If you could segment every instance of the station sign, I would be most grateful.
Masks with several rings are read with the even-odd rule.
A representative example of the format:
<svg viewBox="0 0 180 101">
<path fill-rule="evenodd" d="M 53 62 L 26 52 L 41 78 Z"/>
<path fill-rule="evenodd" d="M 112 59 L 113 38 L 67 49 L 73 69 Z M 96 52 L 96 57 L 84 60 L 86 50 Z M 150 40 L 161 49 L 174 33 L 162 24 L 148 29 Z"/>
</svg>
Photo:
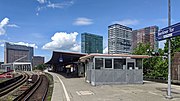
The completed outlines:
<svg viewBox="0 0 180 101">
<path fill-rule="evenodd" d="M 59 62 L 63 62 L 63 58 L 61 58 L 63 57 L 59 58 Z"/>
<path fill-rule="evenodd" d="M 156 34 L 156 40 L 159 41 L 167 39 L 178 36 L 180 36 L 180 23 L 175 24 L 168 27 L 162 29 L 157 33 Z"/>
</svg>

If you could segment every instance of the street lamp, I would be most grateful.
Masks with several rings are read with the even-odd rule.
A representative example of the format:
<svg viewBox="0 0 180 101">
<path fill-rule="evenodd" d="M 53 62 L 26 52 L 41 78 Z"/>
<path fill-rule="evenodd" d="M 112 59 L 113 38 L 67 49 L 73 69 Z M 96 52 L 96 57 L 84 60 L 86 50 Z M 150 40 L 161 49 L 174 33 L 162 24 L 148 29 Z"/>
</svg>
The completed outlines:
<svg viewBox="0 0 180 101">
<path fill-rule="evenodd" d="M 150 68 L 146 68 L 146 73 L 148 74 L 150 72 L 151 66 L 151 62 L 150 64 L 151 60 L 151 57 L 148 59 L 149 67 Z M 150 49 L 147 49 L 148 55 L 151 56 L 151 51 Z"/>
<path fill-rule="evenodd" d="M 168 91 L 167 96 L 168 99 L 172 99 L 171 90 L 171 39 L 172 38 L 168 39 L 168 90 L 167 93 Z M 171 26 L 171 0 L 168 0 L 168 26 Z"/>
</svg>

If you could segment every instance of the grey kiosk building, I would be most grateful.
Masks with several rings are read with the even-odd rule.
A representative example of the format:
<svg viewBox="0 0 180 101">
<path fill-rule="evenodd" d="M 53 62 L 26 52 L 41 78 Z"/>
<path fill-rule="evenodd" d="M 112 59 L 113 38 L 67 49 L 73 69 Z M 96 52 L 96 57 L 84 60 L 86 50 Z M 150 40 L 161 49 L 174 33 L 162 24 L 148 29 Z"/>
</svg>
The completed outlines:
<svg viewBox="0 0 180 101">
<path fill-rule="evenodd" d="M 80 58 L 80 61 L 84 63 L 85 65 L 85 80 L 93 85 L 110 84 L 137 84 L 135 83 L 142 84 L 143 82 L 143 63 L 142 59 L 145 58 L 149 58 L 149 56 L 145 55 L 137 55 L 119 54 L 89 54 L 91 55 L 87 55 Z"/>
</svg>

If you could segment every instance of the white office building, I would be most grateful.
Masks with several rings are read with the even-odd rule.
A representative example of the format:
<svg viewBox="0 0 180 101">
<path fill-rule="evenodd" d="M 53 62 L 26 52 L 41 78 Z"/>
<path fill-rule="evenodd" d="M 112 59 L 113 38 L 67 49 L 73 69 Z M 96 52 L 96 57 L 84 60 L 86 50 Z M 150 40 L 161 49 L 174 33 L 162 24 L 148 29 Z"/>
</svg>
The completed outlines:
<svg viewBox="0 0 180 101">
<path fill-rule="evenodd" d="M 115 24 L 108 26 L 108 53 L 111 54 L 129 53 L 131 52 L 132 36 L 132 28 L 127 27 L 119 24 Z"/>
</svg>

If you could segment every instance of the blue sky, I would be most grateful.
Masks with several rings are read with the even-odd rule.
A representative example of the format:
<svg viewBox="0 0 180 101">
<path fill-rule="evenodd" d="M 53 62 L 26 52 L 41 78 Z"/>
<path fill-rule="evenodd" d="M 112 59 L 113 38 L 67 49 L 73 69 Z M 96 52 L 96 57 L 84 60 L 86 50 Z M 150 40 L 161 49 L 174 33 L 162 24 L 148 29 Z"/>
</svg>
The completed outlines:
<svg viewBox="0 0 180 101">
<path fill-rule="evenodd" d="M 108 26 L 115 23 L 119 23 L 130 27 L 134 29 L 138 29 L 150 26 L 156 25 L 162 28 L 167 26 L 167 0 L 0 0 L 0 46 L 0 61 L 4 61 L 4 49 L 3 44 L 5 41 L 12 42 L 18 44 L 26 45 L 35 47 L 34 51 L 35 55 L 41 55 L 46 57 L 46 61 L 48 61 L 52 54 L 52 50 L 75 51 L 80 51 L 80 33 L 87 32 L 104 36 L 104 50 L 107 46 Z M 179 12 L 180 6 L 180 0 L 172 0 L 172 24 L 176 23 L 180 21 Z M 163 48 L 163 42 L 160 42 L 160 47 Z"/>
</svg>

